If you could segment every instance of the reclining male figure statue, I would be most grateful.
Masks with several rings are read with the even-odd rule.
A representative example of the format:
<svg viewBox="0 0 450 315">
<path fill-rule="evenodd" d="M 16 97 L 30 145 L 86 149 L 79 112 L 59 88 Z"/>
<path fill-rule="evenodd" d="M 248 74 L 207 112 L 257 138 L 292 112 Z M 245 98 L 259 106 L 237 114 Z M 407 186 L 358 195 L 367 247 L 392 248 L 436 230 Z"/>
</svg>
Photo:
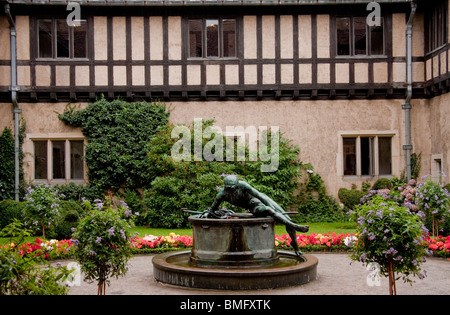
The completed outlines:
<svg viewBox="0 0 450 315">
<path fill-rule="evenodd" d="M 222 202 L 227 201 L 233 205 L 247 209 L 256 217 L 265 217 L 269 216 L 273 217 L 276 222 L 284 224 L 288 233 L 292 240 L 291 244 L 300 259 L 305 260 L 305 258 L 300 250 L 296 241 L 296 231 L 302 232 L 306 232 L 309 230 L 309 226 L 303 226 L 293 223 L 287 213 L 273 200 L 265 194 L 258 191 L 245 182 L 244 181 L 240 181 L 236 175 L 228 175 L 224 180 L 224 188 L 220 190 L 216 196 L 214 201 L 210 208 L 205 211 L 199 216 L 205 218 L 216 218 L 221 216 L 222 212 L 218 208 Z"/>
</svg>

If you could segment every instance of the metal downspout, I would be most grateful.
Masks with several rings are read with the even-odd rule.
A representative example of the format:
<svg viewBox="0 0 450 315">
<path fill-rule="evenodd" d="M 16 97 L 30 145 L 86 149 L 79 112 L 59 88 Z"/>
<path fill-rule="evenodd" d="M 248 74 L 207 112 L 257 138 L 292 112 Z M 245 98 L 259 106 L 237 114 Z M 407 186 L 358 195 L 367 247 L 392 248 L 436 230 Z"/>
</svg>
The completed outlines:
<svg viewBox="0 0 450 315">
<path fill-rule="evenodd" d="M 11 66 L 11 86 L 10 86 L 12 105 L 13 103 L 14 125 L 14 137 L 15 167 L 15 200 L 19 202 L 19 191 L 20 169 L 20 165 L 19 156 L 20 152 L 19 135 L 19 115 L 21 111 L 18 106 L 17 95 L 17 91 L 20 89 L 17 85 L 17 72 L 16 39 L 16 29 L 14 20 L 10 12 L 10 7 L 8 3 L 4 7 L 10 26 L 10 46 L 11 54 L 10 52 Z"/>
<path fill-rule="evenodd" d="M 411 3 L 411 12 L 407 23 L 406 34 L 406 80 L 407 78 L 406 86 L 407 90 L 405 103 L 401 106 L 405 111 L 405 136 L 406 144 L 402 146 L 406 153 L 406 170 L 407 182 L 411 179 L 412 174 L 411 161 L 411 152 L 413 148 L 411 141 L 411 132 L 410 111 L 412 107 L 410 101 L 412 97 L 413 90 L 412 89 L 412 26 L 417 6 L 414 0 Z"/>
</svg>

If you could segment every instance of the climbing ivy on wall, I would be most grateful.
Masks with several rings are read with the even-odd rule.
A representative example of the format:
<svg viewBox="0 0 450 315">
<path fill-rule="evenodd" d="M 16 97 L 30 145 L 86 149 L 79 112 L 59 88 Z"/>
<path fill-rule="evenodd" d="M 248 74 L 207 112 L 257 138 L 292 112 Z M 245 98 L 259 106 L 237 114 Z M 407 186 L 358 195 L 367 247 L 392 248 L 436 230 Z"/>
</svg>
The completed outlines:
<svg viewBox="0 0 450 315">
<path fill-rule="evenodd" d="M 88 167 L 88 176 L 90 184 L 103 191 L 110 189 L 115 190 L 123 187 L 128 188 L 136 188 L 148 186 L 151 180 L 145 160 L 146 156 L 146 146 L 157 131 L 168 122 L 169 114 L 164 104 L 157 102 L 138 102 L 132 103 L 119 99 L 109 101 L 102 97 L 102 98 L 80 110 L 77 106 L 68 105 L 63 114 L 58 115 L 60 119 L 67 124 L 76 127 L 80 127 L 88 142 L 85 153 L 85 160 Z"/>
<path fill-rule="evenodd" d="M 0 137 L 0 200 L 14 199 L 15 183 L 15 159 L 14 138 L 11 129 L 5 127 Z M 24 154 L 23 153 L 22 146 L 26 129 L 26 122 L 21 114 L 19 122 L 19 161 L 23 161 Z M 20 163 L 19 170 L 19 175 L 20 187 L 23 187 L 23 178 L 24 172 L 22 163 Z M 23 189 L 21 189 L 21 193 L 23 196 Z"/>
<path fill-rule="evenodd" d="M 13 136 L 9 128 L 5 127 L 0 137 L 0 200 L 9 199 L 14 199 L 14 141 Z"/>
</svg>

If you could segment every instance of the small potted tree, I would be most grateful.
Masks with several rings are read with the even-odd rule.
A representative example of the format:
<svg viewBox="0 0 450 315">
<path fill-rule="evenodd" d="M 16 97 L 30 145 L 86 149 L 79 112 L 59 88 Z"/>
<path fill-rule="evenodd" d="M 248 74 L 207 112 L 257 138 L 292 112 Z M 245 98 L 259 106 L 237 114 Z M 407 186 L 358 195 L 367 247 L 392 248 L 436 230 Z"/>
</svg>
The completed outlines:
<svg viewBox="0 0 450 315">
<path fill-rule="evenodd" d="M 395 274 L 402 274 L 403 281 L 412 283 L 410 276 L 418 276 L 421 280 L 424 276 L 420 267 L 421 263 L 425 261 L 424 257 L 427 253 L 421 244 L 423 241 L 423 225 L 419 217 L 411 213 L 409 209 L 398 205 L 395 201 L 387 200 L 380 195 L 375 195 L 365 203 L 355 208 L 353 215 L 357 222 L 357 232 L 358 240 L 353 245 L 353 250 L 352 259 L 366 264 L 373 263 L 378 263 L 380 267 L 380 273 L 384 276 L 389 278 L 389 293 L 396 296 Z"/>
<path fill-rule="evenodd" d="M 82 219 L 73 234 L 74 243 L 76 247 L 74 254 L 75 259 L 81 264 L 81 270 L 85 276 L 85 280 L 97 280 L 98 288 L 97 295 L 105 295 L 106 288 L 106 284 L 110 284 L 109 278 L 113 277 L 117 278 L 126 274 L 128 260 L 132 255 L 132 251 L 129 241 L 129 230 L 133 224 L 127 218 L 131 218 L 131 212 L 125 204 L 121 203 L 117 209 L 113 208 L 109 199 L 104 203 L 98 200 L 96 206 L 92 206 L 89 201 L 84 201 L 84 205 L 88 211 L 88 215 Z"/>
</svg>

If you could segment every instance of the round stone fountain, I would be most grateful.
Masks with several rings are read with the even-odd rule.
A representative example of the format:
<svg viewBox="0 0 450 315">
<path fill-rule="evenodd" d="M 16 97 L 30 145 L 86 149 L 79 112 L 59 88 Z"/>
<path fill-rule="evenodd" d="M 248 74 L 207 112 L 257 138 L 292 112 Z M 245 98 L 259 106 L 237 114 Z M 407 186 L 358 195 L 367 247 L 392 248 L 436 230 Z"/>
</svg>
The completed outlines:
<svg viewBox="0 0 450 315">
<path fill-rule="evenodd" d="M 187 287 L 209 289 L 240 290 L 249 290 L 277 288 L 304 284 L 316 279 L 318 262 L 317 258 L 311 255 L 304 255 L 305 261 L 301 260 L 294 252 L 277 251 L 274 239 L 274 221 L 272 217 L 254 218 L 209 219 L 192 216 L 188 218 L 193 228 L 193 247 L 191 251 L 173 252 L 156 255 L 153 259 L 154 275 L 155 279 L 164 283 Z"/>
</svg>

